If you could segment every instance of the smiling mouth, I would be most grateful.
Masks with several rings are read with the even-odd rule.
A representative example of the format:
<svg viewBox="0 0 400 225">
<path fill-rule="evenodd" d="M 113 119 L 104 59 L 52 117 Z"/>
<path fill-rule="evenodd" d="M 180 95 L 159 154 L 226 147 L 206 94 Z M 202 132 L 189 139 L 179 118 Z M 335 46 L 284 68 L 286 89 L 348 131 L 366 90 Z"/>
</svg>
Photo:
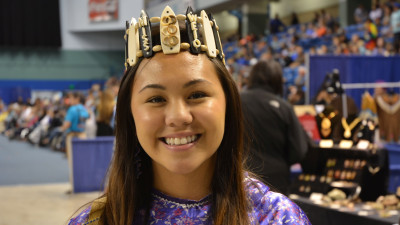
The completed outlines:
<svg viewBox="0 0 400 225">
<path fill-rule="evenodd" d="M 200 136 L 201 135 L 193 135 L 189 136 L 180 138 L 162 138 L 162 141 L 167 144 L 170 145 L 178 146 L 179 145 L 183 145 L 195 142 Z"/>
</svg>

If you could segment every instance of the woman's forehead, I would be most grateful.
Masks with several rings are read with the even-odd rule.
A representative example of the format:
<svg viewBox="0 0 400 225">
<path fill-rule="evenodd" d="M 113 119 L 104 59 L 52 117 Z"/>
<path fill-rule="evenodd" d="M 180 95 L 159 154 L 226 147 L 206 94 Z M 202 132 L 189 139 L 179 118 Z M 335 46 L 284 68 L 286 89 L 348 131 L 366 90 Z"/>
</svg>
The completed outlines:
<svg viewBox="0 0 400 225">
<path fill-rule="evenodd" d="M 154 68 L 154 66 L 161 67 L 159 66 L 166 67 L 174 67 L 178 65 L 180 67 L 188 67 L 199 66 L 203 65 L 205 61 L 211 62 L 207 58 L 204 54 L 200 54 L 196 55 L 192 54 L 187 51 L 176 54 L 167 55 L 163 54 L 155 54 L 152 58 L 144 59 L 139 66 L 138 71 L 139 73 L 144 69 L 150 66 L 150 67 Z"/>
<path fill-rule="evenodd" d="M 207 79 L 214 80 L 218 79 L 213 63 L 204 54 L 194 55 L 188 52 L 182 52 L 182 53 L 171 55 L 157 54 L 153 57 L 149 59 L 144 59 L 141 63 L 138 69 L 136 74 L 134 83 L 139 82 L 139 83 L 148 82 L 155 82 L 163 80 L 172 80 L 180 78 L 195 79 Z"/>
</svg>

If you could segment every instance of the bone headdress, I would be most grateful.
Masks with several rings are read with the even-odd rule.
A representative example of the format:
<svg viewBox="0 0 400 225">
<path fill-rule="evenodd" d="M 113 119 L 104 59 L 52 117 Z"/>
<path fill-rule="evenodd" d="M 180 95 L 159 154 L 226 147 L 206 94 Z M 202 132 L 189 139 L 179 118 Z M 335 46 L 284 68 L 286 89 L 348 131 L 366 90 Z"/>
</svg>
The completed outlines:
<svg viewBox="0 0 400 225">
<path fill-rule="evenodd" d="M 219 29 L 214 18 L 209 14 L 202 10 L 199 17 L 194 13 L 191 7 L 188 7 L 185 15 L 180 14 L 176 15 L 170 7 L 166 6 L 160 17 L 153 17 L 149 18 L 146 12 L 143 9 L 138 20 L 132 18 L 130 22 L 126 21 L 125 48 L 125 67 L 127 68 L 136 64 L 141 57 L 150 58 L 156 53 L 161 51 L 165 54 L 176 54 L 183 50 L 188 50 L 193 54 L 206 53 L 211 58 L 219 58 L 225 65 L 225 56 L 222 47 L 219 33 Z M 153 36 L 151 26 L 159 22 L 159 37 Z M 185 24 L 186 30 L 182 32 L 179 25 L 180 23 Z"/>
</svg>

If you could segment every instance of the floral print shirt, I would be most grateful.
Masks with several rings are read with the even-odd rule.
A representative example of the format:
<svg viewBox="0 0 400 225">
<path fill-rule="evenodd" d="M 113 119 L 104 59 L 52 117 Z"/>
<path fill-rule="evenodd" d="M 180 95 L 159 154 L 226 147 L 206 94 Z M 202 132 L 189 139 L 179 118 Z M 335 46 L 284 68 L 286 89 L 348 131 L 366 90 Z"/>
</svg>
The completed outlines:
<svg viewBox="0 0 400 225">
<path fill-rule="evenodd" d="M 293 202 L 283 195 L 275 192 L 270 191 L 269 187 L 257 180 L 252 178 L 246 178 L 246 187 L 248 194 L 250 203 L 252 210 L 248 213 L 251 225 L 281 225 L 285 224 L 296 225 L 311 225 L 305 213 Z M 168 196 L 158 191 L 154 191 L 149 223 L 151 225 L 162 225 L 166 224 L 175 225 L 189 225 L 212 224 L 212 218 L 210 217 L 211 203 L 211 196 L 208 196 L 199 201 L 180 199 Z M 89 224 L 95 221 L 87 221 L 89 216 L 90 206 L 84 210 L 76 217 L 70 220 L 69 225 Z M 139 215 L 144 215 L 144 212 L 140 212 Z M 140 221 L 140 218 L 136 218 L 136 221 Z"/>
</svg>

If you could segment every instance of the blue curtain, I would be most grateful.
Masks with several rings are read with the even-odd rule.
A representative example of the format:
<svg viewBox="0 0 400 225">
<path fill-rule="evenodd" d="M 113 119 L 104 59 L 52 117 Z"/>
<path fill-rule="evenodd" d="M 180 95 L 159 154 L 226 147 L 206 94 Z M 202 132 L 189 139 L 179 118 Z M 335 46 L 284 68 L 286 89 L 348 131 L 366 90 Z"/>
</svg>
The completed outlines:
<svg viewBox="0 0 400 225">
<path fill-rule="evenodd" d="M 339 69 L 340 81 L 343 83 L 372 83 L 381 81 L 382 82 L 400 82 L 400 56 L 388 57 L 384 57 L 378 56 L 374 57 L 368 56 L 310 56 L 310 85 L 309 89 L 310 95 L 310 101 L 314 98 L 322 84 L 327 73 L 331 73 L 333 69 Z M 359 108 L 361 104 L 361 97 L 364 91 L 368 90 L 372 96 L 373 93 L 373 89 L 351 89 L 346 90 L 346 94 L 353 98 L 358 106 Z M 399 87 L 394 91 L 399 92 Z"/>
</svg>

